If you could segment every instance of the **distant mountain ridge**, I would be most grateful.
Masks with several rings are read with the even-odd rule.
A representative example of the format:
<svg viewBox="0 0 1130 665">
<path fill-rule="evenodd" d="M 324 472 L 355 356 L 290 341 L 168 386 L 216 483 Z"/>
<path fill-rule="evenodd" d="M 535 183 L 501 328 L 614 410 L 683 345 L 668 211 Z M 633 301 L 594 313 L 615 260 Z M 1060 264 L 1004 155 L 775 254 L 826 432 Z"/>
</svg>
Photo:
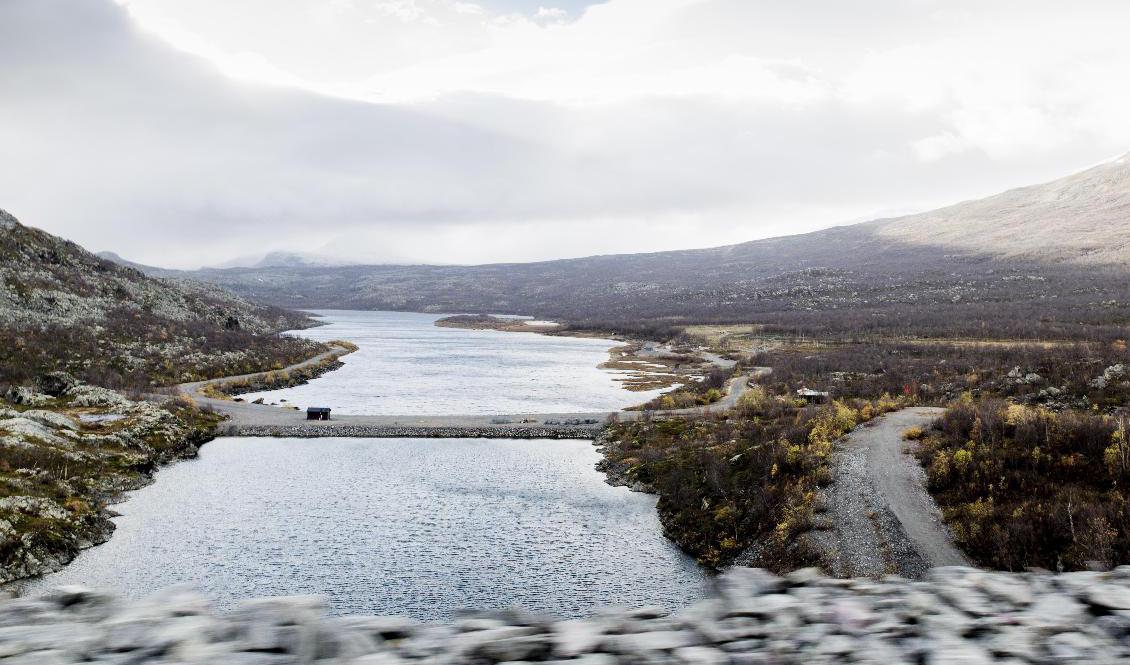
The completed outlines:
<svg viewBox="0 0 1130 665">
<path fill-rule="evenodd" d="M 1112 319 L 1127 306 L 1130 224 L 1130 159 L 1121 158 L 1053 182 L 1014 190 L 930 212 L 709 249 L 594 257 L 533 263 L 460 266 L 269 267 L 173 273 L 219 284 L 251 299 L 289 307 L 376 309 L 482 313 L 499 311 L 588 322 L 650 320 L 749 320 L 839 327 L 845 330 L 897 330 L 905 319 L 936 333 L 969 334 L 989 320 L 1000 330 L 1037 335 L 1059 328 L 1041 320 L 1040 310 L 1055 311 L 1063 320 Z M 1088 307 L 1102 303 L 1103 313 Z"/>
<path fill-rule="evenodd" d="M 241 268 L 298 267 L 330 267 L 352 265 L 352 262 L 340 260 L 318 254 L 288 251 L 271 251 L 259 257 L 254 256 L 239 258 L 209 269 Z"/>
</svg>

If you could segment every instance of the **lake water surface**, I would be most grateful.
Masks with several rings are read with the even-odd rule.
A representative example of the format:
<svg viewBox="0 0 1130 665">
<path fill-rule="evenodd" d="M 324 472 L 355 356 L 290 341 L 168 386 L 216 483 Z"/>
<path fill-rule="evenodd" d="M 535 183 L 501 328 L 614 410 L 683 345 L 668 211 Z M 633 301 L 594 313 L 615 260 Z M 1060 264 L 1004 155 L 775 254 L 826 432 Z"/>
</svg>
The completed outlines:
<svg viewBox="0 0 1130 665">
<path fill-rule="evenodd" d="M 427 620 L 448 618 L 455 610 L 519 607 L 560 616 L 581 616 L 608 605 L 681 607 L 704 595 L 707 581 L 699 567 L 662 536 L 652 497 L 608 486 L 592 467 L 599 457 L 589 441 L 288 439 L 223 438 L 202 447 L 200 459 L 178 463 L 160 472 L 156 483 L 139 491 L 119 507 L 118 530 L 108 543 L 84 552 L 67 569 L 32 583 L 30 592 L 61 584 L 94 585 L 137 597 L 182 582 L 201 589 L 225 608 L 246 597 L 317 594 L 325 597 L 336 613 L 403 614 Z"/>
<path fill-rule="evenodd" d="M 249 401 L 262 397 L 269 403 L 284 400 L 296 406 L 331 406 L 335 413 L 370 415 L 438 415 L 594 412 L 616 410 L 648 401 L 663 391 L 631 392 L 622 388 L 615 373 L 597 368 L 609 359 L 608 350 L 619 343 L 609 340 L 550 336 L 540 334 L 446 328 L 433 325 L 440 315 L 385 312 L 319 311 L 327 325 L 295 333 L 322 341 L 345 339 L 360 345 L 359 351 L 343 357 L 344 367 L 305 385 L 282 390 L 244 395 Z"/>
<path fill-rule="evenodd" d="M 517 607 L 558 616 L 582 616 L 608 605 L 682 607 L 705 595 L 709 582 L 702 569 L 662 536 L 653 497 L 608 486 L 594 467 L 600 456 L 588 441 L 429 440 L 221 438 L 203 447 L 199 458 L 160 470 L 156 483 L 134 493 L 119 507 L 118 530 L 108 543 L 86 551 L 61 572 L 21 585 L 29 593 L 65 583 L 108 588 L 135 597 L 182 582 L 203 590 L 225 608 L 246 597 L 314 594 L 324 596 L 335 613 L 404 614 L 427 620 L 448 619 L 456 610 Z M 363 348 L 348 358 L 346 367 L 284 394 L 368 413 L 486 413 L 612 409 L 637 400 L 594 366 L 605 359 L 609 342 L 521 334 L 437 329 L 426 315 L 334 313 L 331 325 L 310 332 L 322 339 L 341 337 L 357 341 Z"/>
</svg>

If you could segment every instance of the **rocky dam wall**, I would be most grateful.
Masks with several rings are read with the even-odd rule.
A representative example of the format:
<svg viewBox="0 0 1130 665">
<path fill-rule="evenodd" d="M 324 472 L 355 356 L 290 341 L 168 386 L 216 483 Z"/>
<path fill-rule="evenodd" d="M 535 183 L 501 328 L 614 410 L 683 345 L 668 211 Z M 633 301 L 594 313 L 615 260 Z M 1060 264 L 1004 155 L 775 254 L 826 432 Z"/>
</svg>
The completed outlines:
<svg viewBox="0 0 1130 665">
<path fill-rule="evenodd" d="M 201 595 L 177 587 L 134 602 L 82 588 L 61 588 L 40 597 L 0 600 L 0 660 L 11 665 L 44 665 L 86 662 L 113 663 L 272 665 L 319 663 L 340 665 L 467 664 L 550 662 L 592 665 L 681 663 L 711 665 L 850 663 L 902 664 L 1053 663 L 1119 663 L 1130 659 L 1130 566 L 1106 573 L 991 573 L 965 568 L 935 568 L 924 581 L 825 578 L 813 570 L 798 571 L 782 578 L 754 569 L 735 569 L 719 579 L 715 596 L 673 616 L 657 609 L 604 611 L 589 619 L 559 621 L 513 612 L 467 615 L 451 623 L 427 624 L 396 617 L 326 616 L 318 598 L 278 598 L 246 601 L 229 613 L 218 614 Z"/>
<path fill-rule="evenodd" d="M 217 430 L 218 434 L 224 436 L 304 438 L 340 437 L 355 438 L 492 438 L 515 439 L 591 439 L 598 435 L 604 424 L 595 424 L 571 426 L 533 425 L 460 425 L 430 426 L 370 424 L 322 425 L 312 422 L 298 425 L 253 425 L 221 424 Z"/>
</svg>

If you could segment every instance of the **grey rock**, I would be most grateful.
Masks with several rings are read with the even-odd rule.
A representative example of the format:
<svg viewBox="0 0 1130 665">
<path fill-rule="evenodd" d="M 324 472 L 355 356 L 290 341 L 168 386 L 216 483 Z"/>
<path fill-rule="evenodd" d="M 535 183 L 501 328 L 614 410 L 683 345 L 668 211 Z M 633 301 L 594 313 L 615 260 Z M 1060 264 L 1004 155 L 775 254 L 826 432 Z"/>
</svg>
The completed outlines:
<svg viewBox="0 0 1130 665">
<path fill-rule="evenodd" d="M 28 406 L 41 406 L 51 402 L 51 397 L 42 394 L 29 387 L 23 386 L 12 386 L 7 391 L 4 396 L 7 401 L 13 404 Z"/>
<path fill-rule="evenodd" d="M 708 647 L 697 646 L 674 649 L 673 654 L 680 663 L 685 663 L 689 665 L 726 665 L 730 660 L 728 655 L 720 650 Z"/>
<path fill-rule="evenodd" d="M 37 377 L 35 382 L 36 388 L 39 392 L 53 397 L 60 397 L 79 383 L 73 376 L 65 372 L 58 371 L 48 373 Z"/>
<path fill-rule="evenodd" d="M 1031 625 L 1045 629 L 1071 629 L 1082 622 L 1085 617 L 1085 607 L 1072 597 L 1061 594 L 1049 594 L 1040 597 L 1025 613 L 1027 620 Z"/>
<path fill-rule="evenodd" d="M 1100 583 L 1089 588 L 1085 595 L 1087 602 L 1097 607 L 1108 609 L 1130 610 L 1130 588 L 1111 584 Z"/>
<path fill-rule="evenodd" d="M 450 624 L 424 624 L 398 617 L 326 617 L 318 598 L 277 598 L 244 602 L 228 615 L 217 615 L 206 599 L 186 588 L 174 588 L 138 601 L 123 602 L 101 593 L 73 587 L 57 589 L 38 599 L 0 598 L 0 658 L 4 662 L 59 663 L 288 665 L 302 663 L 375 665 L 545 662 L 602 665 L 618 663 L 695 664 L 872 663 L 876 665 L 1077 662 L 1130 662 L 1130 609 L 1119 608 L 1130 585 L 1130 570 L 1058 575 L 1047 573 L 1003 574 L 964 569 L 937 570 L 921 583 L 896 578 L 847 580 L 845 584 L 829 584 L 810 570 L 784 579 L 764 573 L 739 572 L 737 581 L 720 579 L 721 595 L 673 616 L 655 608 L 604 611 L 589 619 L 553 622 L 512 612 L 474 615 Z"/>
</svg>

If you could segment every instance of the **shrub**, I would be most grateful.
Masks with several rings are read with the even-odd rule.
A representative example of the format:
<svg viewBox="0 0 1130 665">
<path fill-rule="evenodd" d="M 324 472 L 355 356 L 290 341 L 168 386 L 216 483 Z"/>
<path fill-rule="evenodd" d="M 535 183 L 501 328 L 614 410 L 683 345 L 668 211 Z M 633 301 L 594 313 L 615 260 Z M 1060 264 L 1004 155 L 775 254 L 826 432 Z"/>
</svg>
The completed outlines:
<svg viewBox="0 0 1130 665">
<path fill-rule="evenodd" d="M 1129 453 L 1125 447 L 1124 419 L 1087 412 L 1066 411 L 1061 413 L 995 400 L 974 401 L 966 398 L 951 405 L 933 430 L 927 432 L 916 453 L 927 468 L 928 484 L 959 544 L 977 564 L 1016 571 L 1031 567 L 1053 569 L 1083 569 L 1096 562 L 1109 566 L 1130 561 L 1130 507 L 1124 494 Z"/>
</svg>

